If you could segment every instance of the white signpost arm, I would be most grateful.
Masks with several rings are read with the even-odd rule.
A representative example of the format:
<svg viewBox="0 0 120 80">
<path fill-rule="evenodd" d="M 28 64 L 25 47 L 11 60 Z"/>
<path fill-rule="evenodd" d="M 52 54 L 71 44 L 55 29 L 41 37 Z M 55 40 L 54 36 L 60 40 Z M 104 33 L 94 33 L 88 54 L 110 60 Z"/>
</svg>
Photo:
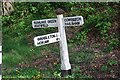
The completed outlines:
<svg viewBox="0 0 120 80">
<path fill-rule="evenodd" d="M 65 12 L 61 9 L 59 8 L 56 10 L 57 18 L 58 30 L 60 34 L 60 50 L 61 64 L 61 75 L 62 77 L 68 75 L 72 74 L 71 73 L 71 66 L 69 61 L 69 57 L 67 43 L 66 39 L 65 26 L 62 25 L 64 25 L 63 22 L 63 13 L 61 12 Z"/>
</svg>

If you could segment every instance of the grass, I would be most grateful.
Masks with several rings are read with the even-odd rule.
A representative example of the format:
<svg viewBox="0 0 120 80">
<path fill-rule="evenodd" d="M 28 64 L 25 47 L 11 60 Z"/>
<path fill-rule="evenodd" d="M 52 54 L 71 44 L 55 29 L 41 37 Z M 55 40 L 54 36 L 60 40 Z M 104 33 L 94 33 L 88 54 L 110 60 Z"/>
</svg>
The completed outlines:
<svg viewBox="0 0 120 80">
<path fill-rule="evenodd" d="M 60 69 L 60 62 L 54 65 L 53 66 L 52 64 L 53 68 L 49 68 L 49 64 L 46 64 L 47 68 L 46 70 L 42 70 L 34 67 L 19 67 L 18 63 L 24 63 L 31 64 L 36 60 L 48 59 L 45 57 L 48 55 L 55 55 L 55 54 L 59 55 L 60 53 L 59 44 L 57 43 L 46 45 L 38 47 L 36 47 L 32 45 L 25 44 L 24 41 L 22 44 L 20 38 L 16 40 L 13 39 L 8 41 L 2 45 L 4 45 L 3 48 L 3 68 L 2 72 L 3 78 L 32 78 L 36 79 L 41 78 L 61 78 L 60 75 L 61 70 Z M 82 47 L 82 45 L 68 43 L 68 47 L 69 53 L 70 61 L 72 65 L 72 73 L 74 73 L 70 76 L 65 77 L 68 78 L 92 78 L 92 76 L 86 75 L 82 73 L 80 66 L 90 63 L 92 61 L 94 61 L 96 54 L 99 55 L 103 55 L 100 53 L 95 53 L 91 50 L 86 47 Z M 116 65 L 118 62 L 114 60 L 109 60 L 107 63 L 107 64 L 112 65 Z M 108 70 L 109 67 L 107 67 L 103 65 L 101 68 L 101 71 L 105 71 Z M 81 49 L 76 50 L 75 51 L 76 47 L 80 47 Z M 96 47 L 99 48 L 99 46 Z M 97 72 L 97 70 L 94 71 Z M 60 60 L 60 57 L 59 58 Z"/>
<path fill-rule="evenodd" d="M 5 44 L 3 45 L 5 45 L 9 44 L 10 45 L 9 46 L 3 47 L 3 53 L 4 51 L 3 60 L 3 69 L 6 69 L 2 71 L 3 75 L 3 78 L 35 78 L 46 77 L 48 78 L 55 77 L 59 78 L 60 76 L 60 63 L 56 64 L 54 67 L 54 69 L 49 69 L 42 71 L 39 70 L 35 68 L 20 68 L 19 69 L 18 64 L 24 62 L 30 63 L 35 59 L 40 59 L 44 57 L 46 56 L 44 55 L 58 54 L 59 56 L 59 47 L 58 43 L 53 44 L 45 46 L 45 45 L 41 47 L 36 47 L 22 44 L 18 44 L 20 43 L 18 39 L 18 41 L 14 41 L 10 40 L 12 41 Z M 92 59 L 87 55 L 91 55 L 92 54 L 88 54 L 91 52 L 81 51 L 79 52 L 75 52 L 72 54 L 70 54 L 70 59 L 71 63 L 79 63 L 79 61 L 87 60 Z M 74 73 L 71 77 L 73 77 L 78 76 L 78 72 L 77 71 L 75 75 Z M 70 48 L 74 46 L 72 45 L 70 46 L 68 47 Z M 86 76 L 80 75 L 84 77 Z M 73 69 L 76 70 L 78 69 Z M 8 43 L 12 43 L 10 44 Z M 9 48 L 10 47 L 10 50 Z"/>
<path fill-rule="evenodd" d="M 3 57 L 3 65 L 6 65 L 4 66 L 10 68 L 11 67 L 15 67 L 15 65 L 17 65 L 20 61 L 21 63 L 22 58 L 23 57 L 18 54 L 13 54 L 15 55 L 11 54 L 5 54 Z"/>
<path fill-rule="evenodd" d="M 36 70 L 38 69 L 32 68 L 24 68 L 20 69 L 16 68 L 17 69 L 12 69 L 11 72 L 7 73 L 5 77 L 4 75 L 3 78 L 33 78 L 37 76 L 41 77 L 41 75 L 40 71 Z"/>
<path fill-rule="evenodd" d="M 59 52 L 59 47 L 47 45 L 47 46 L 45 45 L 41 47 L 40 45 L 40 47 L 36 47 L 24 44 L 21 44 L 20 39 L 14 40 L 12 39 L 8 41 L 6 40 L 4 40 L 3 53 L 4 53 L 2 58 L 3 60 L 3 68 L 2 72 L 3 78 L 19 78 L 17 77 L 22 78 L 35 77 L 35 79 L 37 75 L 38 78 L 40 76 L 36 74 L 40 73 L 40 70 L 34 69 L 36 68 L 30 69 L 32 68 L 26 68 L 24 69 L 22 68 L 16 71 L 15 69 L 18 67 L 19 69 L 18 64 L 24 62 L 30 63 L 35 59 L 39 59 L 45 57 L 46 55 L 50 55 L 50 53 L 58 53 L 59 55 L 58 50 Z M 46 71 L 43 71 L 43 74 L 46 74 L 50 76 L 51 72 L 50 73 Z M 35 74 L 36 76 L 34 76 Z"/>
</svg>

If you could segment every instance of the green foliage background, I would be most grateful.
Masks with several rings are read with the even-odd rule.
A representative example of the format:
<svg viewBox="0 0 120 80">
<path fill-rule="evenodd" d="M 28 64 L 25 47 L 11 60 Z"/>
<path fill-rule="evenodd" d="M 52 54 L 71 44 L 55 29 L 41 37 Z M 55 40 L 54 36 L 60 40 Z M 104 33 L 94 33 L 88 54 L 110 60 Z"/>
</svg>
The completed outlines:
<svg viewBox="0 0 120 80">
<path fill-rule="evenodd" d="M 88 35 L 92 32 L 95 38 L 101 39 L 108 43 L 108 46 L 106 51 L 110 51 L 111 50 L 116 49 L 120 46 L 119 41 L 119 34 L 114 32 L 115 33 L 110 33 L 110 29 L 114 26 L 112 25 L 115 19 L 118 15 L 119 11 L 118 12 L 118 8 L 114 7 L 116 4 L 118 7 L 119 3 L 96 3 L 97 2 L 92 3 L 72 2 L 58 2 L 48 2 L 44 3 L 30 2 L 15 2 L 14 5 L 15 11 L 8 16 L 2 16 L 2 23 L 3 43 L 3 67 L 6 68 L 10 68 L 17 67 L 17 64 L 23 62 L 24 62 L 27 60 L 28 62 L 32 60 L 31 56 L 35 55 L 36 58 L 44 57 L 44 56 L 40 54 L 43 49 L 48 50 L 51 48 L 45 46 L 39 47 L 35 47 L 33 43 L 33 39 L 36 35 L 37 36 L 50 33 L 57 32 L 57 28 L 34 29 L 32 27 L 32 23 L 31 25 L 32 20 L 37 20 L 51 18 L 56 18 L 55 10 L 58 8 L 61 8 L 65 10 L 67 12 L 63 15 L 66 16 L 83 16 L 85 24 L 81 27 L 77 27 L 81 29 L 75 33 L 75 36 L 69 39 L 68 37 L 68 45 L 72 43 L 77 44 L 75 45 L 86 43 L 89 37 Z M 52 47 L 51 53 L 52 52 L 58 53 L 59 52 L 59 48 L 55 48 L 55 51 Z M 5 76 L 9 74 L 14 73 L 14 71 L 12 72 L 8 72 L 7 70 L 7 73 L 3 71 L 4 74 L 3 75 Z M 82 53 L 78 59 L 84 59 L 84 56 L 87 57 L 83 52 L 83 58 L 81 57 Z M 54 72 L 55 77 L 56 76 L 59 76 L 59 72 Z M 32 74 L 38 74 L 38 73 L 35 69 Z M 76 28 L 72 27 L 70 29 L 74 30 Z M 77 74 L 73 76 L 75 77 L 79 76 Z M 23 75 L 28 73 L 23 72 L 25 73 Z M 21 70 L 20 70 L 21 72 L 23 71 Z"/>
</svg>

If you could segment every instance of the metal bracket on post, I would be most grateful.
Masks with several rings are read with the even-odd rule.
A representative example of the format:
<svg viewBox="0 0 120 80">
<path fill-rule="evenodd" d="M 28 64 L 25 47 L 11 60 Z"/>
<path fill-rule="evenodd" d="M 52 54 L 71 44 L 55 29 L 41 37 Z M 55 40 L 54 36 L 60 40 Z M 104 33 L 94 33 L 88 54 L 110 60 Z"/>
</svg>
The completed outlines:
<svg viewBox="0 0 120 80">
<path fill-rule="evenodd" d="M 71 75 L 71 66 L 69 61 L 69 57 L 67 43 L 65 29 L 65 27 L 63 23 L 63 15 L 65 11 L 59 8 L 55 11 L 57 15 L 57 20 L 58 30 L 60 34 L 61 39 L 60 40 L 60 50 L 61 64 L 61 77 L 64 77 L 68 75 Z"/>
</svg>

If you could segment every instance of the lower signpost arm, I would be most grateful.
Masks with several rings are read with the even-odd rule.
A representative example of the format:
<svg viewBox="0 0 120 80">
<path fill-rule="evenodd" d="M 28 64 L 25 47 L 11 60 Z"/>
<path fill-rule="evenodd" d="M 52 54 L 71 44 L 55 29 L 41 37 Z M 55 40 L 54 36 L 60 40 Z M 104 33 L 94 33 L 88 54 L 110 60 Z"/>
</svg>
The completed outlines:
<svg viewBox="0 0 120 80">
<path fill-rule="evenodd" d="M 71 75 L 71 66 L 69 61 L 69 57 L 67 43 L 66 39 L 65 28 L 63 24 L 63 12 L 65 12 L 61 9 L 57 9 L 56 11 L 57 17 L 58 31 L 60 32 L 60 50 L 61 64 L 61 76 L 64 77 L 64 76 Z"/>
</svg>

